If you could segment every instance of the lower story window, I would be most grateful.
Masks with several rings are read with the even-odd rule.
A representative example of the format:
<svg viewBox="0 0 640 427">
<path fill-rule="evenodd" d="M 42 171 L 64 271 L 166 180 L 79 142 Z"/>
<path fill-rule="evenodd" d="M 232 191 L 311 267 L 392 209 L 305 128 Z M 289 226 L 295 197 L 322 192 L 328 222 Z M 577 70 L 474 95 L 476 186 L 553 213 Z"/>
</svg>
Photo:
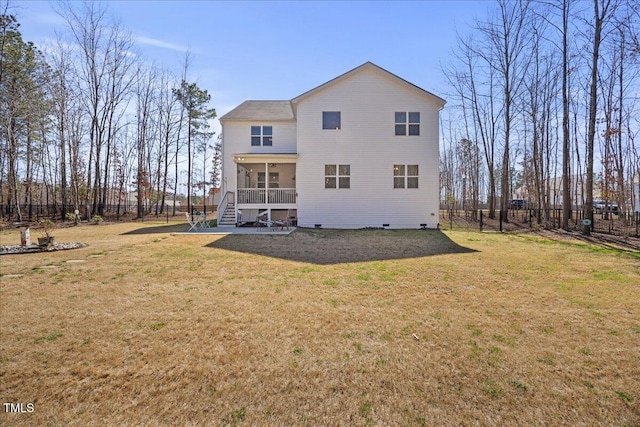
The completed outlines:
<svg viewBox="0 0 640 427">
<path fill-rule="evenodd" d="M 332 164 L 330 165 L 325 165 L 325 188 L 330 189 L 335 188 L 346 189 L 350 188 L 350 165 L 338 165 Z"/>
<path fill-rule="evenodd" d="M 419 188 L 419 169 L 418 165 L 394 165 L 393 175 L 394 183 L 394 188 Z"/>
</svg>

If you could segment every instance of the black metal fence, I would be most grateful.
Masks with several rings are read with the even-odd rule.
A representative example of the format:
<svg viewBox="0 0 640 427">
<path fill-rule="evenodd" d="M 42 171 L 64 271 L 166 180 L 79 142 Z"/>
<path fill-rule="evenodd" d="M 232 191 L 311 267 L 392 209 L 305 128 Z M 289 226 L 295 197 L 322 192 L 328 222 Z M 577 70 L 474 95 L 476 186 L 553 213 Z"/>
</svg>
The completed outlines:
<svg viewBox="0 0 640 427">
<path fill-rule="evenodd" d="M 501 211 L 496 210 L 494 217 L 490 219 L 488 210 L 463 210 L 449 209 L 440 211 L 440 227 L 447 229 L 453 229 L 457 228 L 474 229 L 482 231 L 515 231 L 528 228 L 545 229 L 562 229 L 562 217 L 563 213 L 561 209 L 549 209 L 545 210 L 537 209 L 509 210 L 506 216 L 501 215 Z M 640 212 L 616 215 L 614 213 L 594 214 L 592 223 L 590 227 L 592 232 L 635 237 L 640 237 Z M 569 220 L 569 228 L 578 231 L 583 231 L 584 212 L 580 211 L 572 211 Z"/>
<path fill-rule="evenodd" d="M 23 204 L 18 207 L 14 205 L 1 205 L 0 218 L 3 222 L 35 222 L 41 219 L 47 219 L 58 221 L 73 220 L 75 213 L 76 207 L 69 205 L 65 206 L 60 204 Z M 114 205 L 101 206 L 102 218 L 109 220 L 128 220 L 164 218 L 170 218 L 174 216 L 184 215 L 187 210 L 186 206 L 172 206 L 153 206 L 145 208 L 143 218 L 138 218 L 136 206 Z M 217 212 L 217 205 L 201 205 L 191 205 L 189 210 L 191 214 L 200 213 L 211 215 Z M 90 221 L 94 215 L 91 211 L 91 206 L 83 205 L 77 207 L 79 220 Z"/>
</svg>

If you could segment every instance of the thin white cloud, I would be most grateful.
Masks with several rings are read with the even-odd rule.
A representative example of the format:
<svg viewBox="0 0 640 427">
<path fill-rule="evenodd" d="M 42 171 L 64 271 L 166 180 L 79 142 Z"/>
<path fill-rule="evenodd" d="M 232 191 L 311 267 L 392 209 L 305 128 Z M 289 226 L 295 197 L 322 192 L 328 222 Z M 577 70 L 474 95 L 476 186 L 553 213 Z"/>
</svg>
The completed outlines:
<svg viewBox="0 0 640 427">
<path fill-rule="evenodd" d="M 51 12 L 41 12 L 39 13 L 35 13 L 33 16 L 34 21 L 39 24 L 43 25 L 56 26 L 61 26 L 66 24 L 66 21 L 59 15 L 55 13 Z"/>
<path fill-rule="evenodd" d="M 183 52 L 194 51 L 189 46 L 168 42 L 161 40 L 140 35 L 136 35 L 135 38 L 138 44 L 153 46 L 162 48 L 176 51 Z"/>
<path fill-rule="evenodd" d="M 60 50 L 67 52 L 80 53 L 81 51 L 80 47 L 76 44 L 67 42 L 60 38 L 45 37 L 38 43 L 38 47 L 40 51 L 47 55 L 52 55 L 56 54 Z"/>
</svg>

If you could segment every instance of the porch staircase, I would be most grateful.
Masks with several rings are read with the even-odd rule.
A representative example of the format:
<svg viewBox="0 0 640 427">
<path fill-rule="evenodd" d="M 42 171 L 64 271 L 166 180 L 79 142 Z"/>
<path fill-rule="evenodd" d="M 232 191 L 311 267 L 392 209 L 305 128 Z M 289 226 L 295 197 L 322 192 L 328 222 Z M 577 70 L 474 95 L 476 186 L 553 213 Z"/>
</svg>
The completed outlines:
<svg viewBox="0 0 640 427">
<path fill-rule="evenodd" d="M 235 211 L 235 203 L 227 203 L 226 207 L 221 217 L 219 218 L 218 223 L 219 226 L 235 226 L 237 221 Z"/>
</svg>

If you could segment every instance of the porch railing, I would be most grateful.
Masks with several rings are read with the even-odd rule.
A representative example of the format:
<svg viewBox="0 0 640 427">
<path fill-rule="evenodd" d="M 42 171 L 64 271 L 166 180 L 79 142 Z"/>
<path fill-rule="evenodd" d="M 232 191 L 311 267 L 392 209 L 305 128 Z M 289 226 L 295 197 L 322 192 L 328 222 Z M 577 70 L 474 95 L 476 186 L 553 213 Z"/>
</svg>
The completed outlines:
<svg viewBox="0 0 640 427">
<path fill-rule="evenodd" d="M 296 204 L 296 188 L 291 188 L 265 189 L 261 188 L 253 188 L 249 189 L 237 189 L 237 198 L 238 204 Z"/>
<path fill-rule="evenodd" d="M 266 189 L 238 189 L 237 192 L 238 200 L 238 204 L 265 204 L 266 196 Z"/>
<path fill-rule="evenodd" d="M 284 189 L 268 189 L 268 196 L 267 203 L 282 204 L 292 204 L 296 203 L 296 188 L 290 189 L 282 188 Z"/>
</svg>

